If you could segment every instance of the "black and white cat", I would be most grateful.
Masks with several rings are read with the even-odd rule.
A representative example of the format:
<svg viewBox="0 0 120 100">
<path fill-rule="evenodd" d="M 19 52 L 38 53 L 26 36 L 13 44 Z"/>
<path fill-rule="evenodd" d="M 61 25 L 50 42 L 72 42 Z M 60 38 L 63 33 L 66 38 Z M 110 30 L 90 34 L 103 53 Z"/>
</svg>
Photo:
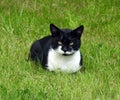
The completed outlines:
<svg viewBox="0 0 120 100">
<path fill-rule="evenodd" d="M 76 72 L 81 68 L 82 64 L 82 56 L 79 50 L 80 49 L 81 41 L 81 36 L 83 32 L 84 28 L 84 26 L 82 25 L 79 27 L 73 30 L 69 29 L 60 29 L 54 25 L 52 24 L 50 24 L 50 27 L 51 35 L 45 37 L 39 40 L 36 40 L 32 45 L 30 51 L 29 58 L 34 61 L 36 62 L 40 62 L 42 64 L 43 68 L 50 70 L 48 71 L 53 71 L 60 70 L 65 72 L 72 73 Z"/>
</svg>

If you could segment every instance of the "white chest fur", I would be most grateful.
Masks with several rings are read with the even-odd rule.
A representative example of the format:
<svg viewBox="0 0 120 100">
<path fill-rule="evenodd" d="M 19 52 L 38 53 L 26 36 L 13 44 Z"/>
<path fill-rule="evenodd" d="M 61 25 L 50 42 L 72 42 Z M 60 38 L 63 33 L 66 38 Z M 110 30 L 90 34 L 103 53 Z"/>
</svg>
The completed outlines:
<svg viewBox="0 0 120 100">
<path fill-rule="evenodd" d="M 48 54 L 48 60 L 47 67 L 48 65 L 48 70 L 53 71 L 60 70 L 65 72 L 72 73 L 77 71 L 81 68 L 80 63 L 81 59 L 80 55 L 80 51 L 79 50 L 72 55 L 68 56 L 64 56 L 60 54 L 59 54 L 52 49 L 51 49 Z"/>
</svg>

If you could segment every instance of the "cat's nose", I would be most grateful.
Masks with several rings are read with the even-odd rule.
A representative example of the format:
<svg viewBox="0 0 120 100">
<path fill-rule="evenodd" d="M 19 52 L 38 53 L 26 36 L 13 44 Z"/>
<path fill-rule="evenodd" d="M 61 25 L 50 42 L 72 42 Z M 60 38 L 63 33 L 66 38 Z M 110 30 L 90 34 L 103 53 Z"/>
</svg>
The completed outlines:
<svg viewBox="0 0 120 100">
<path fill-rule="evenodd" d="M 67 47 L 62 47 L 62 49 L 65 53 L 67 51 Z"/>
</svg>

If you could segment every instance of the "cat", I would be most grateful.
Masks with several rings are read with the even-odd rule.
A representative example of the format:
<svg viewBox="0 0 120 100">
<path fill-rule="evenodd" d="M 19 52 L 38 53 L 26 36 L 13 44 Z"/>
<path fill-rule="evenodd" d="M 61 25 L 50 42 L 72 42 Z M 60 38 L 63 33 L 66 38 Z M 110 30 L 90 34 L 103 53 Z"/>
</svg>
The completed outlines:
<svg viewBox="0 0 120 100">
<path fill-rule="evenodd" d="M 30 49 L 30 51 L 28 59 L 30 59 L 34 61 L 35 63 L 40 62 L 43 68 L 48 70 L 51 71 L 56 71 L 58 70 L 69 73 L 74 73 L 78 71 L 82 66 L 82 55 L 79 49 L 80 49 L 81 43 L 81 36 L 83 32 L 84 28 L 84 26 L 82 25 L 73 30 L 69 29 L 61 29 L 54 25 L 55 24 L 50 24 L 50 27 L 51 35 L 45 37 L 39 40 L 36 40 L 32 45 Z"/>
</svg>

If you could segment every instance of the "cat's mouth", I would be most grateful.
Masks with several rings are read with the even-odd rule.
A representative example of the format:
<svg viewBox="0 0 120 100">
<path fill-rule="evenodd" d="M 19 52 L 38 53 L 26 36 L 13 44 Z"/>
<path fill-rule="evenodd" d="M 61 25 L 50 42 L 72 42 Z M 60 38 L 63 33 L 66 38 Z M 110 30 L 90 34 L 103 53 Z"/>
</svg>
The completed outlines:
<svg viewBox="0 0 120 100">
<path fill-rule="evenodd" d="M 67 51 L 65 52 L 61 50 L 63 52 L 58 52 L 65 56 L 70 56 L 74 54 L 76 52 L 72 51 Z"/>
<path fill-rule="evenodd" d="M 66 56 L 70 56 L 74 54 L 75 53 L 67 54 L 65 53 L 62 55 Z"/>
</svg>

